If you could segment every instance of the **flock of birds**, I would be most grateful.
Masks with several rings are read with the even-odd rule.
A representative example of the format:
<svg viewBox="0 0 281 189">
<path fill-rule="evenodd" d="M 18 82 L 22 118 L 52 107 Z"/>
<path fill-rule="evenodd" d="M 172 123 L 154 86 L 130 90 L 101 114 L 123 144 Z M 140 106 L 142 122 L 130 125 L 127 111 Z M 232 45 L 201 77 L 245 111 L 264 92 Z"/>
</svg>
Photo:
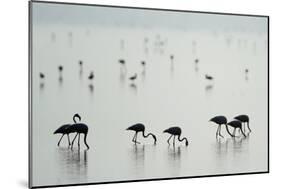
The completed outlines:
<svg viewBox="0 0 281 189">
<path fill-rule="evenodd" d="M 77 117 L 81 122 L 81 117 L 79 114 L 75 114 L 73 117 L 74 124 L 65 124 L 59 127 L 53 134 L 63 134 L 59 140 L 57 145 L 59 146 L 62 139 L 65 134 L 68 138 L 68 145 L 72 150 L 75 141 L 78 135 L 78 147 L 80 150 L 80 134 L 84 134 L 84 143 L 88 149 L 90 148 L 87 143 L 88 127 L 86 124 L 77 122 L 76 119 Z M 249 126 L 249 119 L 248 115 L 239 115 L 235 117 L 233 121 L 227 122 L 227 118 L 224 116 L 216 116 L 210 119 L 209 121 L 216 123 L 218 126 L 216 133 L 216 137 L 225 137 L 221 133 L 221 125 L 225 125 L 227 133 L 232 137 L 237 137 L 235 133 L 237 128 L 241 132 L 244 137 L 247 137 L 245 133 L 246 131 L 246 125 L 247 123 L 248 133 L 252 132 Z M 137 140 L 138 133 L 142 133 L 142 137 L 146 138 L 150 136 L 154 139 L 154 145 L 156 145 L 157 139 L 156 135 L 152 133 L 145 134 L 145 125 L 141 123 L 137 123 L 127 128 L 126 130 L 133 131 L 135 132 L 132 141 L 135 145 L 140 144 Z M 185 145 L 188 146 L 189 142 L 186 137 L 181 138 L 182 131 L 180 127 L 176 126 L 175 127 L 171 127 L 163 131 L 163 133 L 167 133 L 171 135 L 166 142 L 170 145 L 170 141 L 173 136 L 173 146 L 175 146 L 176 137 L 179 142 L 185 141 Z M 72 133 L 77 133 L 73 139 L 71 143 L 69 135 Z M 233 127 L 233 133 L 230 132 L 228 126 Z"/>
<path fill-rule="evenodd" d="M 73 148 L 74 143 L 78 135 L 78 146 L 80 149 L 80 135 L 83 134 L 84 136 L 84 143 L 88 149 L 90 148 L 87 143 L 88 127 L 86 124 L 80 122 L 82 117 L 78 114 L 73 115 L 73 123 L 65 124 L 58 128 L 53 134 L 63 134 L 59 140 L 57 145 L 59 146 L 62 139 L 65 135 L 67 135 L 69 147 Z M 236 128 L 246 138 L 245 129 L 246 122 L 250 134 L 251 130 L 249 124 L 249 117 L 246 115 L 240 115 L 233 118 L 235 119 L 231 122 L 227 122 L 227 118 L 224 116 L 218 116 L 214 117 L 209 121 L 216 123 L 218 126 L 216 133 L 216 137 L 224 137 L 221 133 L 221 126 L 225 125 L 227 133 L 232 137 L 236 137 Z M 137 123 L 127 128 L 126 130 L 134 131 L 135 133 L 132 140 L 133 144 L 140 144 L 137 140 L 138 133 L 141 133 L 144 138 L 152 137 L 155 145 L 157 141 L 157 138 L 155 134 L 151 133 L 145 134 L 145 125 L 141 123 Z M 189 142 L 186 137 L 181 138 L 182 131 L 180 127 L 176 126 L 175 127 L 171 127 L 163 131 L 163 133 L 167 133 L 171 135 L 166 142 L 170 145 L 170 141 L 173 136 L 173 145 L 175 145 L 176 138 L 180 142 L 185 142 L 185 145 L 188 146 Z M 157 39 L 159 43 L 159 48 L 163 54 L 163 47 L 167 41 L 161 41 L 159 35 L 157 35 Z M 62 81 L 64 67 L 61 65 L 58 66 L 59 76 L 59 81 Z M 118 62 L 123 70 L 126 70 L 126 59 L 119 59 Z M 132 86 L 136 85 L 134 83 L 138 76 L 136 72 L 135 74 L 128 78 L 132 82 L 131 85 Z M 94 71 L 90 71 L 87 79 L 91 81 L 95 79 Z M 173 68 L 175 55 L 171 54 L 169 58 L 170 58 L 171 68 Z M 197 45 L 196 41 L 192 41 L 192 50 L 195 54 Z M 149 52 L 147 46 L 148 42 L 148 38 L 144 38 L 145 49 L 145 53 Z M 83 61 L 79 59 L 78 63 L 80 68 L 80 74 L 82 73 L 83 67 Z M 120 44 L 120 49 L 124 51 L 125 45 L 125 41 L 121 39 Z M 209 74 L 205 74 L 205 80 L 212 80 L 215 78 Z M 44 73 L 40 72 L 39 75 L 41 82 L 44 81 L 45 75 Z M 76 133 L 75 137 L 70 141 L 70 133 Z M 197 67 L 199 61 L 198 57 L 193 61 Z M 140 61 L 140 62 L 144 69 L 146 65 L 146 61 Z M 53 32 L 50 39 L 55 40 L 55 35 Z M 231 133 L 228 128 L 229 126 L 233 128 L 233 132 Z M 245 69 L 245 74 L 247 75 L 249 71 L 248 69 Z M 88 88 L 93 89 L 93 85 L 91 83 Z M 72 40 L 72 33 L 68 37 Z"/>
</svg>

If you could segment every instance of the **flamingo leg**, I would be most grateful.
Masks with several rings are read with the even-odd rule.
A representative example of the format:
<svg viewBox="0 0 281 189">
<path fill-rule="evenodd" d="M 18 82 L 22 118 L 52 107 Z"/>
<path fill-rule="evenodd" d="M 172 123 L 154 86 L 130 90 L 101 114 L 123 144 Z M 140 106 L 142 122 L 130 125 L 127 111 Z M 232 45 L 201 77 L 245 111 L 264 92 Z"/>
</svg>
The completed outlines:
<svg viewBox="0 0 281 189">
<path fill-rule="evenodd" d="M 243 131 L 241 127 L 240 129 L 244 137 L 246 137 L 245 133 Z"/>
<path fill-rule="evenodd" d="M 65 134 L 63 134 L 60 139 L 57 145 L 59 146 L 62 139 L 64 135 Z"/>
<path fill-rule="evenodd" d="M 135 138 L 135 143 L 140 144 L 140 142 L 137 142 L 137 132 Z"/>
<path fill-rule="evenodd" d="M 72 141 L 71 145 L 71 149 L 73 149 L 73 145 L 76 138 L 78 134 L 79 133 L 77 133 Z"/>
<path fill-rule="evenodd" d="M 78 135 L 78 146 L 80 149 L 80 132 Z"/>
<path fill-rule="evenodd" d="M 221 125 L 219 125 L 219 137 L 220 135 L 223 139 L 224 138 L 222 134 L 221 136 Z"/>
<path fill-rule="evenodd" d="M 70 141 L 69 134 L 67 134 L 68 140 L 69 147 L 71 145 Z"/>
<path fill-rule="evenodd" d="M 170 136 L 167 141 L 167 142 L 170 146 L 169 140 L 170 142 L 170 140 L 173 135 L 170 135 Z"/>
<path fill-rule="evenodd" d="M 86 141 L 87 134 L 85 132 L 84 135 L 84 143 L 87 147 L 88 150 L 89 148 L 89 147 Z"/>
<path fill-rule="evenodd" d="M 175 146 L 175 136 L 174 134 L 173 142 L 173 146 Z"/>
<path fill-rule="evenodd" d="M 252 131 L 249 126 L 249 122 L 247 122 L 247 126 L 249 130 L 249 132 L 253 132 Z"/>
<path fill-rule="evenodd" d="M 235 136 L 236 130 L 236 128 L 234 128 L 232 135 Z"/>
<path fill-rule="evenodd" d="M 216 139 L 218 136 L 220 125 L 219 125 L 216 132 Z"/>
<path fill-rule="evenodd" d="M 135 142 L 136 133 L 135 133 L 133 138 L 132 141 L 132 142 L 136 143 Z"/>
</svg>

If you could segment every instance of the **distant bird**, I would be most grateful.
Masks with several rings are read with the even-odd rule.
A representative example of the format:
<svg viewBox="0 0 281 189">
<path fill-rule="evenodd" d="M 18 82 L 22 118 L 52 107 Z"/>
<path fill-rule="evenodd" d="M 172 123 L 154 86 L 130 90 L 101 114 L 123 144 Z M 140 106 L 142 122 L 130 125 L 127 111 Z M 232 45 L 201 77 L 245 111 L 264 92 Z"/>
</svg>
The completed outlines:
<svg viewBox="0 0 281 189">
<path fill-rule="evenodd" d="M 175 55 L 170 55 L 171 62 L 172 60 L 173 62 L 174 56 Z"/>
<path fill-rule="evenodd" d="M 45 78 L 45 75 L 44 74 L 40 72 L 39 75 L 40 78 L 43 79 Z"/>
<path fill-rule="evenodd" d="M 145 61 L 141 61 L 141 65 L 144 66 L 146 65 L 146 62 Z"/>
<path fill-rule="evenodd" d="M 213 77 L 209 75 L 206 74 L 205 77 L 205 79 L 209 80 L 213 80 Z"/>
<path fill-rule="evenodd" d="M 119 59 L 119 63 L 122 65 L 125 65 L 125 60 L 123 59 Z"/>
<path fill-rule="evenodd" d="M 245 69 L 245 73 L 248 74 L 249 70 L 250 69 Z"/>
<path fill-rule="evenodd" d="M 87 149 L 89 149 L 89 145 L 88 145 L 86 140 L 87 138 L 88 130 L 88 126 L 86 124 L 82 123 L 74 123 L 76 124 L 72 124 L 69 128 L 69 129 L 71 132 L 75 132 L 77 133 L 74 138 L 71 144 L 71 150 L 73 147 L 73 145 L 76 138 L 78 135 L 78 146 L 80 149 L 80 134 L 84 134 L 84 143 L 87 147 Z M 76 115 L 80 118 L 78 119 L 81 120 L 81 118 L 79 114 Z"/>
<path fill-rule="evenodd" d="M 143 137 L 146 138 L 151 135 L 152 136 L 154 140 L 154 144 L 156 144 L 157 140 L 155 135 L 151 133 L 149 133 L 146 135 L 144 134 L 145 130 L 145 126 L 141 123 L 136 123 L 138 124 L 135 124 L 131 126 L 126 129 L 127 130 L 135 131 L 135 134 L 132 140 L 135 144 L 138 143 L 139 145 L 139 142 L 137 142 L 137 136 L 138 132 L 142 132 Z"/>
<path fill-rule="evenodd" d="M 247 126 L 250 133 L 251 131 L 251 130 L 249 126 L 249 119 L 248 115 L 239 115 L 233 118 L 237 120 L 238 120 L 244 124 L 244 132 L 245 130 L 245 125 L 247 122 Z"/>
<path fill-rule="evenodd" d="M 171 134 L 171 135 L 167 141 L 170 146 L 169 140 L 170 140 L 172 136 L 174 136 L 173 141 L 173 145 L 175 145 L 175 137 L 178 136 L 178 140 L 181 142 L 185 140 L 185 144 L 186 146 L 188 145 L 188 141 L 187 138 L 183 137 L 185 138 L 180 139 L 181 134 L 182 132 L 180 127 L 171 127 L 163 131 L 163 133 L 167 133 Z"/>
<path fill-rule="evenodd" d="M 81 67 L 83 65 L 83 61 L 82 60 L 78 60 L 80 61 L 78 62 Z"/>
<path fill-rule="evenodd" d="M 63 66 L 62 65 L 58 66 L 59 73 L 60 72 L 64 71 L 63 70 Z"/>
<path fill-rule="evenodd" d="M 219 125 L 218 126 L 216 133 L 216 138 L 219 134 L 219 136 L 223 137 L 221 134 L 221 125 L 225 125 L 226 127 L 227 122 L 227 118 L 224 116 L 216 116 L 214 117 L 209 120 L 211 122 L 213 122 Z"/>
<path fill-rule="evenodd" d="M 236 120 L 235 120 L 233 121 L 232 121 L 228 123 L 227 122 L 226 128 L 228 133 L 233 137 L 235 137 L 235 132 L 237 128 L 241 131 L 245 138 L 246 136 L 242 129 L 242 123 L 240 121 Z M 230 126 L 234 128 L 233 134 L 230 133 L 228 129 L 228 126 Z"/>
<path fill-rule="evenodd" d="M 197 58 L 194 60 L 196 64 L 199 63 L 199 59 Z"/>
<path fill-rule="evenodd" d="M 94 75 L 93 71 L 89 73 L 91 74 L 87 77 L 89 78 L 87 79 L 92 80 L 94 79 Z"/>
<path fill-rule="evenodd" d="M 131 79 L 129 80 L 133 81 L 137 79 L 137 74 L 136 73 L 128 79 Z"/>
<path fill-rule="evenodd" d="M 73 130 L 70 129 L 70 126 L 73 124 L 65 124 L 63 125 L 56 130 L 53 134 L 62 134 L 62 135 L 57 145 L 59 146 L 62 139 L 65 134 L 67 135 L 68 139 L 69 146 L 71 145 L 69 135 L 71 133 L 73 133 Z M 81 119 L 79 115 L 77 114 L 76 113 L 73 117 L 73 120 L 75 124 L 76 122 L 75 118 L 78 118 L 79 120 Z"/>
</svg>

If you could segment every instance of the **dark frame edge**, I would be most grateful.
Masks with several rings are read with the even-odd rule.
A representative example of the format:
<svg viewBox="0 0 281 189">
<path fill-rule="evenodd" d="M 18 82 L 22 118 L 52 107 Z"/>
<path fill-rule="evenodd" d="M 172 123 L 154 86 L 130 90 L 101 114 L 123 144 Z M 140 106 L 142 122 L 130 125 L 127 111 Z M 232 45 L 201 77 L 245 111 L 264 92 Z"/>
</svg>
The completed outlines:
<svg viewBox="0 0 281 189">
<path fill-rule="evenodd" d="M 268 79 L 267 77 L 268 83 L 268 90 L 267 88 L 268 94 L 268 117 L 267 115 L 268 119 L 268 172 L 270 172 L 270 18 L 271 17 L 267 16 L 267 28 L 268 26 L 267 31 L 267 61 L 268 65 L 267 67 L 268 71 L 267 75 L 268 73 Z"/>
<path fill-rule="evenodd" d="M 32 35 L 33 37 L 32 28 L 32 1 L 28 1 L 28 188 L 33 188 L 32 185 Z"/>
<path fill-rule="evenodd" d="M 264 174 L 268 174 L 269 172 L 269 170 L 266 171 L 254 172 L 232 173 L 230 174 L 205 175 L 196 176 L 184 177 L 170 177 L 166 178 L 148 179 L 131 180 L 115 181 L 104 182 L 90 183 L 85 183 L 71 184 L 53 185 L 34 186 L 30 188 L 46 188 L 63 187 L 80 186 L 91 185 L 110 184 L 128 183 L 137 182 L 144 182 L 144 181 L 148 182 L 153 181 L 172 180 L 184 179 L 195 178 L 207 178 L 212 177 L 210 178 L 216 177 L 235 176 L 247 175 Z"/>
</svg>

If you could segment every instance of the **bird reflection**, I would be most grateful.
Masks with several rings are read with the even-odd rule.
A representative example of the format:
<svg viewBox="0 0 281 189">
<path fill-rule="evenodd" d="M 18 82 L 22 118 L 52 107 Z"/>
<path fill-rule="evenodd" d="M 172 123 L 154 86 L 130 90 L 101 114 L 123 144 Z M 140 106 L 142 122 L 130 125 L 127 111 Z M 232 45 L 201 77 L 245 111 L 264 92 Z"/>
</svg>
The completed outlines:
<svg viewBox="0 0 281 189">
<path fill-rule="evenodd" d="M 134 144 L 132 149 L 130 149 L 129 153 L 134 166 L 133 169 L 135 172 L 136 170 L 136 174 L 143 174 L 144 169 L 145 153 L 145 145 L 136 145 Z"/>
<path fill-rule="evenodd" d="M 122 69 L 120 69 L 120 73 L 119 78 L 120 84 L 123 86 L 125 82 L 126 76 L 126 71 Z"/>
<path fill-rule="evenodd" d="M 66 147 L 67 148 L 57 148 L 57 150 L 58 158 L 57 163 L 60 168 L 59 170 L 62 171 L 62 175 L 67 177 L 72 178 L 73 176 L 78 177 L 83 180 L 87 178 L 88 168 L 88 154 L 87 150 L 82 151 L 78 150 L 70 150 Z"/>
<path fill-rule="evenodd" d="M 130 86 L 130 89 L 136 93 L 137 91 L 137 85 L 135 83 L 131 83 L 129 86 Z"/>
<path fill-rule="evenodd" d="M 168 145 L 168 162 L 169 166 L 171 169 L 171 174 L 174 175 L 179 175 L 181 166 L 181 148 L 180 146 L 176 147 L 174 145 L 170 145 L 169 147 Z"/>
<path fill-rule="evenodd" d="M 42 92 L 43 88 L 44 90 L 45 84 L 44 82 L 40 82 L 40 83 L 39 87 Z"/>
<path fill-rule="evenodd" d="M 92 94 L 94 91 L 94 85 L 93 84 L 89 84 L 88 88 L 89 86 L 89 90 Z"/>
<path fill-rule="evenodd" d="M 63 77 L 60 75 L 58 79 L 60 86 L 63 84 Z"/>
<path fill-rule="evenodd" d="M 206 92 L 211 91 L 212 91 L 213 87 L 213 85 L 211 84 L 209 84 L 205 86 L 205 90 Z"/>
<path fill-rule="evenodd" d="M 142 79 L 143 82 L 145 79 L 146 73 L 146 69 L 144 68 L 141 73 Z"/>
</svg>

